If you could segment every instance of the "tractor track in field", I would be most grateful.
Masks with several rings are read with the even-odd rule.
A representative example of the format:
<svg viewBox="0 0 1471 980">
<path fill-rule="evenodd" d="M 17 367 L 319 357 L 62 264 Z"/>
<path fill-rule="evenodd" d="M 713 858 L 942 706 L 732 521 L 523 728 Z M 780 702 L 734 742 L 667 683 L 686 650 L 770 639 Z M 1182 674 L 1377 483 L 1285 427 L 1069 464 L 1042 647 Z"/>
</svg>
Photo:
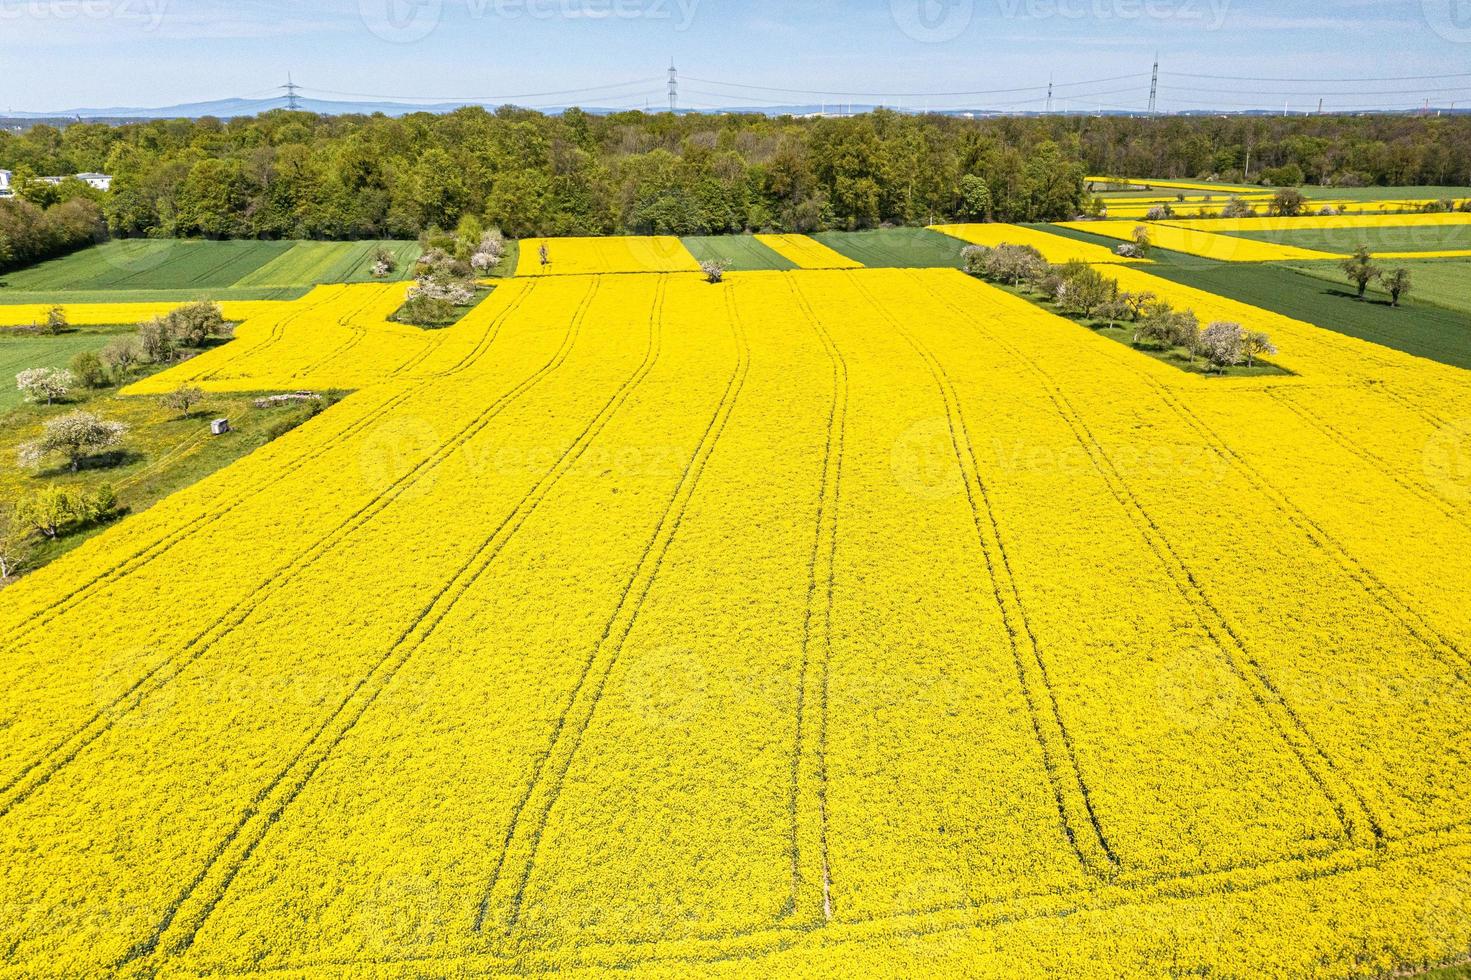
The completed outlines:
<svg viewBox="0 0 1471 980">
<path fill-rule="evenodd" d="M 1242 685 L 1332 808 L 1343 831 L 1353 840 L 1360 825 L 1369 828 L 1368 844 L 1383 838 L 1382 823 L 1356 788 L 1341 773 L 1338 766 L 1314 736 L 1256 656 L 1252 654 L 1238 630 L 1209 595 L 1133 490 L 1059 385 L 1036 361 L 992 331 L 981 319 L 932 289 L 928 291 L 1000 348 L 1025 365 L 1038 377 L 1052 402 L 1124 513 L 1128 516 L 1181 597 Z"/>
<path fill-rule="evenodd" d="M 165 684 L 225 636 L 243 624 L 271 593 L 301 572 L 392 503 L 411 484 L 430 471 L 491 422 L 494 417 L 562 365 L 575 340 L 578 326 L 597 291 L 596 282 L 588 291 L 562 345 L 549 362 L 502 397 L 388 487 L 304 549 L 263 584 L 242 597 L 175 653 L 163 658 L 143 676 L 90 718 L 82 727 L 55 744 L 0 788 L 0 820 L 6 817 L 13 808 L 37 790 L 88 745 L 114 726 L 118 720 L 139 707 L 143 698 Z"/>
<path fill-rule="evenodd" d="M 792 857 L 792 904 L 794 913 L 801 913 L 802 884 L 809 878 L 821 881 L 821 906 L 814 918 L 818 922 L 830 921 L 833 914 L 831 865 L 828 847 L 826 740 L 827 736 L 836 563 L 849 387 L 847 363 L 832 337 L 792 277 L 784 277 L 797 304 L 818 337 L 832 365 L 833 397 L 828 419 L 817 516 L 809 562 L 807 605 L 803 618 L 795 735 L 790 790 Z M 801 818 L 805 808 L 815 811 L 817 823 L 816 870 L 808 870 L 802 856 Z M 804 808 L 803 783 L 809 778 L 813 784 L 811 804 Z M 816 693 L 816 725 L 808 719 L 810 693 Z"/>
<path fill-rule="evenodd" d="M 643 362 L 614 392 L 554 464 L 483 541 L 316 730 L 314 734 L 265 787 L 180 896 L 171 905 L 152 935 L 139 944 L 117 966 L 157 953 L 168 957 L 187 949 L 254 852 L 321 767 L 350 734 L 400 670 L 435 632 L 554 488 L 583 455 L 653 369 L 662 355 L 663 305 L 667 280 L 660 282 L 648 324 L 648 341 Z"/>
<path fill-rule="evenodd" d="M 273 480 L 262 483 L 250 492 L 232 498 L 219 510 L 200 515 L 129 555 L 120 562 L 59 597 L 49 605 L 30 614 L 25 623 L 18 626 L 12 634 L 12 640 L 20 639 L 72 608 L 98 588 L 142 567 L 206 525 L 224 517 L 246 502 L 275 488 Z M 533 282 L 494 318 L 474 348 L 451 369 L 429 377 L 392 396 L 381 405 L 348 424 L 340 433 L 281 464 L 281 469 L 294 470 L 321 458 L 410 399 L 434 379 L 460 373 L 482 356 L 498 337 L 501 329 L 536 288 Z"/>
<path fill-rule="evenodd" d="M 1011 558 L 1000 534 L 999 516 L 983 479 L 960 409 L 953 383 L 934 355 L 873 297 L 859 276 L 848 273 L 847 277 L 875 310 L 914 351 L 927 368 L 945 406 L 952 451 L 962 475 L 972 520 L 994 599 L 1005 624 L 1019 681 L 1029 708 L 1034 731 L 1049 778 L 1064 833 L 1084 871 L 1106 880 L 1117 874 L 1119 862 L 1097 816 L 1089 790 L 1078 763 L 1073 739 L 1065 724 L 1034 629 L 1020 595 Z M 1048 708 L 1044 711 L 1040 703 L 1044 694 Z"/>
<path fill-rule="evenodd" d="M 597 643 L 585 661 L 579 677 L 553 729 L 551 740 L 534 764 L 532 778 L 514 808 L 505 841 L 475 916 L 473 932 L 483 932 L 498 891 L 506 891 L 507 915 L 503 930 L 509 934 L 519 921 L 523 896 L 536 864 L 543 832 L 565 777 L 600 700 L 603 688 L 643 607 L 685 513 L 740 395 L 751 359 L 748 342 L 731 294 L 727 292 L 726 299 L 737 348 L 737 360 L 721 399 L 711 417 L 627 583 Z M 520 868 L 509 873 L 514 851 Z"/>
</svg>

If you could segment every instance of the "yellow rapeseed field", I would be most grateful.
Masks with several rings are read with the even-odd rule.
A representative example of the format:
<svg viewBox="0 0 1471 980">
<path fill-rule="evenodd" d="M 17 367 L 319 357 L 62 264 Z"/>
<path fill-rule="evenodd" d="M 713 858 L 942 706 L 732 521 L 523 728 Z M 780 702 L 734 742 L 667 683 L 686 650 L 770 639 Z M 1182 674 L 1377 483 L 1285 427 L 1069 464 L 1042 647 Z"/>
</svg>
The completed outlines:
<svg viewBox="0 0 1471 980">
<path fill-rule="evenodd" d="M 1238 238 L 1197 229 L 1207 227 L 1207 221 L 1183 223 L 1152 222 L 1142 225 L 1148 229 L 1151 243 L 1159 248 L 1230 262 L 1252 262 L 1322 260 L 1334 259 L 1336 255 L 1298 247 Z M 1104 220 L 1100 221 L 1064 222 L 1060 226 L 1126 241 L 1132 240 L 1141 223 L 1137 221 Z"/>
<path fill-rule="evenodd" d="M 754 236 L 761 242 L 803 269 L 846 269 L 861 268 L 862 264 L 823 244 L 805 235 L 795 234 L 762 234 Z"/>
<path fill-rule="evenodd" d="M 187 384 L 213 391 L 237 391 L 313 389 L 354 389 L 396 376 L 415 374 L 435 350 L 447 342 L 450 334 L 387 321 L 403 302 L 409 283 L 320 286 L 296 302 L 275 305 L 269 314 L 248 319 L 236 328 L 236 343 L 212 349 L 164 373 L 153 375 L 129 387 L 124 394 L 159 394 Z"/>
<path fill-rule="evenodd" d="M 1138 198 L 1116 199 L 1105 198 L 1108 216 L 1114 218 L 1144 218 L 1155 207 L 1167 202 L 1177 215 L 1187 218 L 1202 211 L 1208 214 L 1220 214 L 1231 198 L 1217 196 L 1208 201 L 1189 197 L 1183 202 L 1176 199 L 1142 204 Z M 1394 212 L 1412 211 L 1433 202 L 1428 199 L 1418 200 L 1397 199 L 1376 201 L 1330 200 L 1312 200 L 1308 202 L 1307 213 L 1312 216 L 1319 208 L 1330 207 L 1347 215 L 1378 218 L 1395 216 Z M 1264 198 L 1242 194 L 1243 199 L 1259 212 L 1265 212 L 1272 196 Z"/>
<path fill-rule="evenodd" d="M 1172 220 L 1150 225 L 1165 224 L 1173 227 L 1215 232 L 1256 231 L 1325 230 L 1386 227 L 1427 227 L 1471 224 L 1471 213 L 1456 212 L 1431 214 L 1354 214 L 1329 216 L 1309 215 L 1294 217 L 1267 217 L 1228 219 Z"/>
<path fill-rule="evenodd" d="M 157 303 L 106 303 L 60 304 L 70 324 L 78 326 L 123 325 L 139 323 L 164 315 L 184 304 L 176 302 Z M 219 304 L 226 320 L 236 322 L 271 315 L 291 305 L 282 301 L 226 301 Z M 52 305 L 41 304 L 0 305 L 0 326 L 20 326 L 45 323 Z"/>
<path fill-rule="evenodd" d="M 671 236 L 644 237 L 624 236 L 620 237 L 573 237 L 523 240 L 520 244 L 516 276 L 692 271 L 698 269 L 698 262 L 678 238 Z M 547 264 L 541 262 L 541 248 L 547 249 Z"/>
<path fill-rule="evenodd" d="M 1458 371 L 1110 265 L 1122 285 L 1272 332 L 1290 376 L 1214 379 L 1192 376 L 950 269 L 736 273 L 711 286 L 697 274 L 553 276 L 507 281 L 460 323 L 411 346 L 379 319 L 392 300 L 385 287 L 336 287 L 243 328 L 239 340 L 157 379 L 270 388 L 340 380 L 358 392 L 260 451 L 115 527 L 6 590 L 0 609 L 0 976 L 462 977 L 557 972 L 634 976 L 1369 976 L 1462 956 L 1471 942 L 1471 733 L 1465 709 L 1471 675 L 1471 379 Z"/>
<path fill-rule="evenodd" d="M 1037 249 L 1048 262 L 1060 264 L 1075 260 L 1091 263 L 1122 263 L 1143 262 L 1147 260 L 1120 257 L 1105 247 L 1032 228 L 1000 223 L 976 223 L 930 226 L 933 230 L 972 244 L 994 247 L 1003 244 L 1028 245 Z"/>
</svg>

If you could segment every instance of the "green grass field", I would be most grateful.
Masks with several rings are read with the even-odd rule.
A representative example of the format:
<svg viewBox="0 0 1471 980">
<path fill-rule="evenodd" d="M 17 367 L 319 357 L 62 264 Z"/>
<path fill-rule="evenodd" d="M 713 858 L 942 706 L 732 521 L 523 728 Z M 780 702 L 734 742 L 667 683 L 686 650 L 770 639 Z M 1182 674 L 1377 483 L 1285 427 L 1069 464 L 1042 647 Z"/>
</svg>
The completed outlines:
<svg viewBox="0 0 1471 980">
<path fill-rule="evenodd" d="M 109 303 L 141 303 L 146 302 L 183 303 L 204 300 L 219 302 L 236 301 L 295 300 L 305 295 L 314 287 L 308 286 L 282 287 L 184 289 L 78 290 L 34 291 L 15 291 L 0 287 L 0 305 L 29 305 Z"/>
<path fill-rule="evenodd" d="M 1308 198 L 1318 200 L 1348 200 L 1353 201 L 1445 199 L 1461 200 L 1471 197 L 1471 188 L 1450 186 L 1417 186 L 1345 188 L 1310 186 L 1302 186 L 1299 190 Z"/>
<path fill-rule="evenodd" d="M 324 400 L 316 403 L 290 403 L 264 408 L 254 407 L 254 393 L 210 394 L 184 419 L 152 397 L 121 397 L 116 387 L 78 391 L 66 402 L 50 406 L 25 403 L 0 408 L 0 457 L 11 462 L 0 467 L 0 507 L 50 486 L 62 486 L 92 493 L 107 483 L 116 490 L 121 515 L 136 513 L 239 459 L 304 422 L 342 396 L 340 392 L 323 392 Z M 80 408 L 130 426 L 120 449 L 102 459 L 89 460 L 76 474 L 50 463 L 41 472 L 13 465 L 20 444 L 37 436 L 46 421 Z M 66 553 L 105 529 L 106 524 L 67 534 L 56 540 L 33 539 L 20 569 L 27 573 Z M 232 432 L 219 438 L 209 434 L 209 420 L 222 417 L 230 419 Z M 64 335 L 60 340 L 86 339 L 96 346 L 107 339 L 94 334 Z M 129 381 L 164 367 L 152 366 L 132 375 Z"/>
<path fill-rule="evenodd" d="M 89 350 L 100 350 L 109 340 L 108 336 L 93 332 L 78 332 L 53 336 L 13 335 L 0 336 L 0 412 L 22 404 L 23 398 L 15 386 L 15 376 L 23 370 L 42 367 L 64 368 L 75 354 Z"/>
<path fill-rule="evenodd" d="M 796 268 L 795 264 L 750 235 L 728 235 L 724 236 L 692 236 L 682 239 L 684 245 L 700 262 L 713 261 L 725 263 L 727 271 L 741 271 L 790 270 Z"/>
<path fill-rule="evenodd" d="M 298 242 L 285 252 L 236 281 L 233 285 L 237 287 L 274 287 L 324 283 L 345 283 L 378 281 L 371 274 L 372 265 L 380 248 L 389 250 L 397 258 L 397 270 L 387 279 L 402 280 L 408 277 L 421 251 L 417 242 L 394 242 L 365 241 L 361 242 Z"/>
<path fill-rule="evenodd" d="M 126 299 L 263 299 L 294 298 L 281 290 L 300 292 L 319 283 L 372 281 L 371 266 L 378 248 L 388 248 L 400 258 L 394 279 L 408 278 L 420 250 L 415 242 L 342 242 L 143 240 L 115 240 L 0 277 L 0 302 L 119 301 Z"/>
<path fill-rule="evenodd" d="M 1386 269 L 1403 267 L 1410 270 L 1412 277 L 1412 289 L 1407 302 L 1412 307 L 1432 305 L 1471 316 L 1471 259 L 1393 260 L 1380 263 Z M 1327 281 L 1348 289 L 1348 284 L 1335 263 L 1294 263 L 1288 268 L 1316 279 Z M 1387 301 L 1387 293 L 1376 283 L 1370 285 L 1369 295 Z"/>
<path fill-rule="evenodd" d="M 1256 263 L 1218 263 L 1212 266 L 1159 264 L 1149 269 L 1150 273 L 1351 336 L 1458 367 L 1471 369 L 1471 315 L 1423 302 L 1410 301 L 1398 308 L 1391 308 L 1386 299 L 1357 300 L 1349 283 L 1330 276 L 1332 267 L 1321 265 L 1311 274 L 1292 267 Z"/>
<path fill-rule="evenodd" d="M 1301 229 L 1277 231 L 1222 232 L 1230 236 L 1337 253 L 1351 253 L 1361 245 L 1367 245 L 1375 252 L 1394 252 L 1460 250 L 1471 249 L 1471 224 L 1355 228 L 1351 229 Z"/>
<path fill-rule="evenodd" d="M 844 255 L 872 268 L 961 268 L 961 253 L 965 243 L 926 228 L 893 228 L 858 232 L 829 232 L 814 234 L 813 238 Z"/>
<path fill-rule="evenodd" d="M 512 239 L 505 239 L 505 249 L 500 263 L 486 274 L 486 278 L 509 278 L 514 276 L 519 258 L 519 241 Z"/>
</svg>

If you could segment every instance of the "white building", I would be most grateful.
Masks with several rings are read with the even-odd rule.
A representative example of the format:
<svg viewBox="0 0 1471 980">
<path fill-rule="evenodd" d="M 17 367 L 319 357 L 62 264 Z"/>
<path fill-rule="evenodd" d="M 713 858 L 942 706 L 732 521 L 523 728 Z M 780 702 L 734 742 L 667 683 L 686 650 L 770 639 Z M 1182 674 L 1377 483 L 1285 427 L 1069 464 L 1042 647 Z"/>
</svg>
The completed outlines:
<svg viewBox="0 0 1471 980">
<path fill-rule="evenodd" d="M 96 189 L 104 192 L 109 191 L 113 179 L 112 176 L 98 173 L 82 173 L 74 175 L 76 179 L 81 180 Z M 63 176 L 46 176 L 38 178 L 41 182 L 53 185 L 58 185 L 68 178 Z"/>
<path fill-rule="evenodd" d="M 10 170 L 0 169 L 0 198 L 13 196 L 11 185 L 13 174 Z"/>
</svg>

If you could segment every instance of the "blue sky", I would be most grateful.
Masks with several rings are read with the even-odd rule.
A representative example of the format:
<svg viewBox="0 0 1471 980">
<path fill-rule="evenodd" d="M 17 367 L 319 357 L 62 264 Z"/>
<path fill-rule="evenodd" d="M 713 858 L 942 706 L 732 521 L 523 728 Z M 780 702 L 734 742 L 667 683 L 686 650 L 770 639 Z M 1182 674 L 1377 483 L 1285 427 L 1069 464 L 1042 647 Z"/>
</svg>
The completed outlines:
<svg viewBox="0 0 1471 980">
<path fill-rule="evenodd" d="M 1237 108 L 1247 104 L 1311 108 L 1325 94 L 1329 107 L 1413 105 L 1425 98 L 1471 105 L 1471 77 L 1379 83 L 1250 83 L 1188 76 L 1351 79 L 1471 73 L 1471 0 L 1335 0 L 1331 4 L 1250 0 L 783 0 L 320 0 L 0 0 L 0 110 L 49 110 L 80 106 L 154 105 L 265 94 L 288 74 L 324 98 L 328 92 L 419 97 L 488 98 L 610 86 L 574 99 L 580 103 L 637 106 L 664 101 L 660 76 L 673 56 L 685 77 L 683 102 L 688 105 L 877 101 L 914 107 L 971 104 L 1040 109 L 1048 76 L 1056 78 L 1058 107 L 1144 107 L 1149 67 L 1157 48 L 1162 62 L 1162 108 Z M 547 105 L 566 101 L 563 96 L 536 96 L 519 101 Z M 921 95 L 1029 88 L 981 96 Z M 737 84 L 789 87 L 792 93 L 738 88 Z"/>
</svg>

